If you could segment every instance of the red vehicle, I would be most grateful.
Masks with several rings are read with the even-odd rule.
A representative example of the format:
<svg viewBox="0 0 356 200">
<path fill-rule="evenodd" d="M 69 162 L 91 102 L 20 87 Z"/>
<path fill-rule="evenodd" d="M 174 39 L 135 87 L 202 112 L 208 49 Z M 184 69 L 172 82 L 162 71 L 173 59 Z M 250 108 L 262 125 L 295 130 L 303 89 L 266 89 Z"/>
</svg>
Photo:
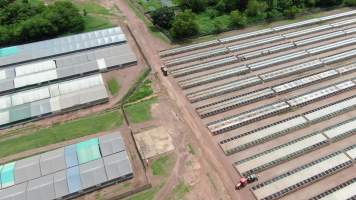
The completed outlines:
<svg viewBox="0 0 356 200">
<path fill-rule="evenodd" d="M 246 177 L 242 177 L 239 182 L 235 187 L 235 190 L 239 190 L 246 186 L 248 184 L 253 182 L 258 181 L 258 179 L 257 175 L 253 174 L 251 175 L 250 175 Z"/>
</svg>

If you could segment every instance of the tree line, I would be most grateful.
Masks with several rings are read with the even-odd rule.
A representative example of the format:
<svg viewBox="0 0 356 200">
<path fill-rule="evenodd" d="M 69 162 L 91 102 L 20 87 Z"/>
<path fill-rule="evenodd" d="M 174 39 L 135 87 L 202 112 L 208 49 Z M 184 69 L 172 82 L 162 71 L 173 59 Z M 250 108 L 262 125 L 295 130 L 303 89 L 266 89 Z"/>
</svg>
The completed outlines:
<svg viewBox="0 0 356 200">
<path fill-rule="evenodd" d="M 79 11 L 74 5 L 74 4 L 68 1 L 59 1 L 47 6 L 41 2 L 37 3 L 32 3 L 27 0 L 0 0 L 0 46 L 7 46 L 20 43 L 46 39 L 69 33 L 76 33 L 84 30 L 84 20 Z"/>
<path fill-rule="evenodd" d="M 294 18 L 299 14 L 316 7 L 325 8 L 343 5 L 350 6 L 356 6 L 356 0 L 179 0 L 179 9 L 176 9 L 164 7 L 150 13 L 154 24 L 169 31 L 171 36 L 176 39 L 179 39 L 196 35 L 198 32 L 198 25 L 195 20 L 196 15 L 203 12 L 206 12 L 213 17 L 225 14 L 229 15 L 232 22 L 232 28 L 237 28 L 246 26 L 249 23 L 264 21 L 274 21 L 279 19 Z"/>
</svg>

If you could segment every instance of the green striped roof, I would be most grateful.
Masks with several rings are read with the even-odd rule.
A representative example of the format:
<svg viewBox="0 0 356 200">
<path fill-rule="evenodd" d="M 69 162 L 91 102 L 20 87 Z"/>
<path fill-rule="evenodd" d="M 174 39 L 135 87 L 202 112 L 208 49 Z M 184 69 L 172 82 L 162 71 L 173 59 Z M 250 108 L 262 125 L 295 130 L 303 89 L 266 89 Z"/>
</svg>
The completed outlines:
<svg viewBox="0 0 356 200">
<path fill-rule="evenodd" d="M 87 163 L 87 162 L 101 158 L 101 154 L 99 148 L 99 142 L 98 138 L 94 138 L 83 142 L 78 143 L 76 146 L 77 153 L 78 157 L 79 164 Z"/>
<path fill-rule="evenodd" d="M 2 167 L 1 174 L 1 178 L 2 188 L 10 187 L 10 186 L 14 185 L 15 181 L 14 180 L 14 174 L 15 162 L 13 162 L 11 163 L 6 164 Z"/>
<path fill-rule="evenodd" d="M 1 171 L 3 167 L 1 164 L 0 167 L 0 190 L 2 186 L 1 185 L 2 185 L 1 182 Z"/>
<path fill-rule="evenodd" d="M 4 48 L 1 48 L 0 51 L 0 57 L 3 57 L 12 55 L 17 54 L 18 50 L 18 48 L 16 47 L 8 47 Z"/>
</svg>

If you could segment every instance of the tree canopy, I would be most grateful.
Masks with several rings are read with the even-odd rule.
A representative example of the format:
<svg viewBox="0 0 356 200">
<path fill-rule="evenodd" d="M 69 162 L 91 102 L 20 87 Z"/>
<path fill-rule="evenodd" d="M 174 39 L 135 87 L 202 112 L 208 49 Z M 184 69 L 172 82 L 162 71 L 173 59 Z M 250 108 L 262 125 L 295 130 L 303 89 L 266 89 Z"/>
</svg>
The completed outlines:
<svg viewBox="0 0 356 200">
<path fill-rule="evenodd" d="M 173 21 L 172 27 L 170 31 L 173 37 L 176 38 L 180 38 L 192 36 L 196 34 L 198 30 L 198 27 L 195 21 L 194 20 L 195 17 L 193 13 L 189 10 L 185 10 L 185 11 L 178 14 L 177 15 L 174 22 Z"/>
<path fill-rule="evenodd" d="M 6 46 L 19 43 L 35 41 L 49 38 L 68 33 L 75 33 L 84 30 L 84 21 L 78 9 L 69 1 L 58 1 L 46 7 L 42 2 L 36 3 L 32 3 L 26 0 L 0 0 L 0 46 Z"/>
<path fill-rule="evenodd" d="M 179 39 L 185 37 L 189 37 L 195 34 L 206 34 L 217 33 L 235 28 L 240 28 L 252 23 L 266 21 L 273 21 L 281 19 L 292 19 L 299 15 L 309 12 L 312 8 L 319 7 L 333 7 L 342 5 L 351 6 L 356 6 L 356 0 L 177 0 L 178 4 L 178 7 L 174 9 L 165 7 L 152 12 L 151 15 L 154 24 L 170 31 L 172 38 Z"/>
</svg>

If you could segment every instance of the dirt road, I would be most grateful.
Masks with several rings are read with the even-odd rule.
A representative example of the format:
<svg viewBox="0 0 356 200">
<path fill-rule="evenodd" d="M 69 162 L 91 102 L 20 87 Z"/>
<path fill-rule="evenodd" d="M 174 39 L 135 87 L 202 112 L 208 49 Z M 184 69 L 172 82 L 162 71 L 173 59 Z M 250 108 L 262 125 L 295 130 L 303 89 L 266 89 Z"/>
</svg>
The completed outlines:
<svg viewBox="0 0 356 200">
<path fill-rule="evenodd" d="M 204 158 L 210 165 L 208 170 L 212 170 L 218 173 L 231 199 L 246 199 L 246 197 L 242 198 L 240 193 L 236 193 L 234 190 L 234 183 L 238 178 L 237 173 L 229 166 L 227 166 L 227 161 L 222 159 L 219 155 L 218 148 L 207 134 L 208 133 L 203 124 L 198 124 L 196 118 L 195 114 L 188 104 L 187 100 L 180 94 L 176 84 L 169 78 L 165 77 L 164 78 L 160 72 L 160 68 L 162 64 L 157 51 L 167 48 L 169 45 L 164 44 L 157 38 L 153 37 L 143 22 L 137 17 L 124 0 L 115 0 L 114 2 L 120 9 L 127 18 L 127 22 L 131 30 L 143 52 L 147 58 L 148 62 L 155 72 L 157 72 L 162 84 L 166 89 L 171 99 L 174 99 L 181 112 L 183 120 L 187 122 L 199 143 L 199 146 L 202 150 L 202 155 Z"/>
</svg>

